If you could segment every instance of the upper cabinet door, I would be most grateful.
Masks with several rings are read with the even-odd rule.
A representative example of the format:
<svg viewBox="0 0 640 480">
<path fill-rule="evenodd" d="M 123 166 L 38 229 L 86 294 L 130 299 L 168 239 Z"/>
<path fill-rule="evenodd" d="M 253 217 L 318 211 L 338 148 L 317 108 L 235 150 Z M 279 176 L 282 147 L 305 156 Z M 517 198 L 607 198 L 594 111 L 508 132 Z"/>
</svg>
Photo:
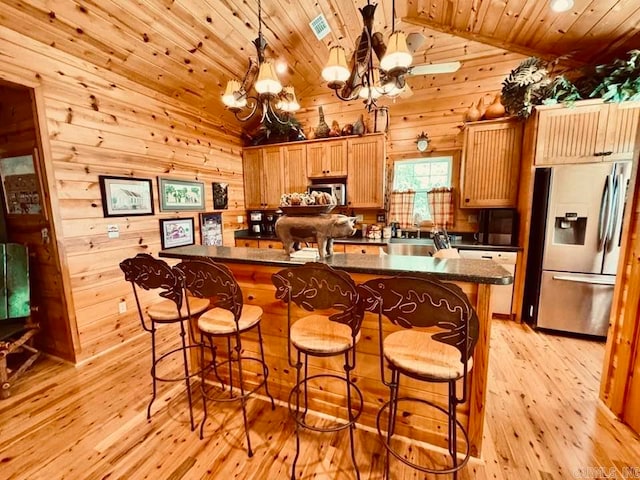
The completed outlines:
<svg viewBox="0 0 640 480">
<path fill-rule="evenodd" d="M 262 188 L 262 202 L 263 208 L 269 208 L 273 209 L 280 207 L 280 200 L 281 196 L 284 192 L 284 164 L 283 166 L 284 147 L 270 147 L 262 149 L 262 175 L 263 179 Z"/>
<path fill-rule="evenodd" d="M 523 129 L 522 123 L 513 119 L 478 122 L 467 124 L 465 132 L 465 141 L 462 164 L 461 185 L 461 208 L 488 208 L 515 207 L 517 203 L 518 184 L 521 158 L 522 133 Z"/>
<path fill-rule="evenodd" d="M 288 145 L 283 147 L 284 153 L 284 193 L 305 192 L 308 184 L 307 175 L 306 146 L 304 145 Z"/>
<path fill-rule="evenodd" d="M 329 140 L 319 141 L 307 144 L 306 149 L 308 177 L 313 178 L 338 177 L 345 177 L 347 174 L 347 140 L 343 139 L 338 139 L 334 140 Z"/>
<path fill-rule="evenodd" d="M 350 207 L 365 208 L 383 208 L 384 204 L 385 174 L 385 168 L 386 156 L 384 135 L 378 134 L 348 140 L 348 165 L 347 188 L 347 203 Z"/>
<path fill-rule="evenodd" d="M 603 149 L 602 161 L 609 161 L 634 160 L 634 154 L 636 147 L 640 142 L 640 102 L 622 102 L 624 103 L 608 104 L 609 109 L 605 142 Z"/>
<path fill-rule="evenodd" d="M 262 208 L 262 167 L 261 163 L 262 149 L 248 149 L 243 151 L 243 172 L 245 199 L 245 208 L 250 209 L 258 209 Z"/>
</svg>

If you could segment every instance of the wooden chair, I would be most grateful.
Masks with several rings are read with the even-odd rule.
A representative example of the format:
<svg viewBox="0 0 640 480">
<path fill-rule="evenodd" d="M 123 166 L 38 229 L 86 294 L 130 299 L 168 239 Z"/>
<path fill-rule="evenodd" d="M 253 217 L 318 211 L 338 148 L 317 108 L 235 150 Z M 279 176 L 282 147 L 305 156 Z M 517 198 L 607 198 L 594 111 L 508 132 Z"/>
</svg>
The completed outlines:
<svg viewBox="0 0 640 480">
<path fill-rule="evenodd" d="M 183 261 L 174 267 L 184 275 L 186 289 L 195 297 L 212 299 L 213 307 L 202 314 L 198 320 L 198 326 L 201 336 L 202 390 L 204 399 L 220 402 L 240 401 L 247 443 L 247 452 L 249 457 L 253 456 L 246 410 L 246 400 L 262 386 L 271 401 L 272 409 L 275 409 L 275 401 L 269 392 L 267 382 L 269 371 L 265 360 L 260 322 L 263 312 L 260 307 L 244 303 L 241 289 L 229 268 L 206 257 L 201 257 Z M 214 388 L 205 383 L 205 375 L 208 370 L 205 366 L 204 349 L 204 336 L 208 339 L 212 358 L 211 365 L 223 391 L 227 386 L 218 373 L 218 367 L 228 363 L 228 375 L 229 396 L 214 395 Z M 255 328 L 257 329 L 260 352 L 260 358 L 242 355 L 241 335 Z M 262 371 L 262 377 L 251 389 L 247 389 L 243 365 L 247 362 L 257 363 Z M 227 361 L 217 362 L 215 338 L 227 339 Z M 234 395 L 233 368 L 234 362 L 237 366 L 239 395 Z M 207 417 L 206 400 L 204 414 L 200 429 L 200 437 L 203 438 L 203 429 Z M 232 351 L 231 343 L 232 338 L 236 342 Z"/>
<path fill-rule="evenodd" d="M 467 297 L 458 286 L 432 279 L 403 276 L 368 280 L 364 285 L 368 289 L 364 292 L 374 292 L 370 299 L 364 298 L 367 310 L 379 313 L 379 339 L 381 376 L 383 383 L 390 388 L 390 399 L 380 409 L 377 416 L 377 431 L 386 449 L 385 478 L 389 478 L 389 455 L 420 471 L 435 474 L 453 474 L 453 479 L 457 478 L 457 472 L 467 463 L 469 456 L 469 444 L 466 430 L 456 417 L 456 407 L 467 400 L 467 376 L 473 365 L 472 354 L 478 338 L 479 321 Z M 396 451 L 391 444 L 395 429 L 399 402 L 415 402 L 431 406 L 446 414 L 448 419 L 447 443 L 452 465 L 439 469 L 416 464 Z M 398 397 L 401 375 L 422 381 L 448 384 L 447 409 L 421 398 Z M 457 450 L 457 430 L 462 432 L 467 447 L 462 461 L 458 461 Z M 391 322 L 402 329 L 384 336 L 382 316 L 386 316 Z M 388 417 L 386 434 L 382 431 L 382 415 L 388 411 Z M 459 380 L 462 384 L 462 396 L 457 395 L 456 386 Z M 391 372 L 391 379 L 386 378 L 385 364 Z"/>
<path fill-rule="evenodd" d="M 0 244 L 0 398 L 9 398 L 11 385 L 32 365 L 39 355 L 39 351 L 31 345 L 32 339 L 39 330 L 38 324 L 33 323 L 30 316 L 31 312 L 28 255 L 27 248 L 23 245 L 12 243 Z"/>
<path fill-rule="evenodd" d="M 291 473 L 291 480 L 296 479 L 296 466 L 300 452 L 300 428 L 321 432 L 333 432 L 345 429 L 349 430 L 351 455 L 357 479 L 360 475 L 355 457 L 354 434 L 355 423 L 362 411 L 363 399 L 361 391 L 351 379 L 350 372 L 355 368 L 356 356 L 355 347 L 359 339 L 364 310 L 360 302 L 360 289 L 346 272 L 335 270 L 325 264 L 319 263 L 307 263 L 302 266 L 284 269 L 273 275 L 272 280 L 276 288 L 276 297 L 287 303 L 288 358 L 290 366 L 296 369 L 296 382 L 289 395 L 289 410 L 296 423 L 296 454 L 293 461 Z M 345 382 L 348 419 L 324 428 L 319 427 L 307 421 L 306 415 L 309 405 L 309 381 L 336 379 Z M 324 373 L 308 376 L 308 356 L 328 357 L 344 355 L 344 377 L 333 374 Z M 303 314 L 295 306 L 312 313 L 293 321 L 294 314 Z M 357 412 L 352 403 L 353 391 L 360 398 Z M 296 350 L 296 361 L 292 360 L 292 347 Z M 303 397 L 303 404 L 301 408 L 301 393 Z"/>
<path fill-rule="evenodd" d="M 184 279 L 180 271 L 170 267 L 167 263 L 148 254 L 141 253 L 120 263 L 120 267 L 124 272 L 126 281 L 131 282 L 139 316 L 143 329 L 151 334 L 152 365 L 151 370 L 153 393 L 147 408 L 147 419 L 151 418 L 151 408 L 157 394 L 157 381 L 168 382 L 185 381 L 188 400 L 191 431 L 195 430 L 191 389 L 191 378 L 200 375 L 200 371 L 196 369 L 190 370 L 187 356 L 187 352 L 193 348 L 199 348 L 200 344 L 191 344 L 187 338 L 187 330 L 191 324 L 190 319 L 208 308 L 210 302 L 204 299 L 190 297 L 185 294 Z M 178 347 L 158 356 L 156 344 L 156 332 L 158 325 L 179 324 L 181 343 Z M 157 374 L 159 364 L 173 355 L 181 355 L 183 364 L 183 375 L 178 377 L 162 377 Z M 164 300 L 143 307 L 140 297 L 140 289 L 147 290 L 159 290 L 159 294 Z M 195 337 L 191 331 L 191 339 Z"/>
</svg>

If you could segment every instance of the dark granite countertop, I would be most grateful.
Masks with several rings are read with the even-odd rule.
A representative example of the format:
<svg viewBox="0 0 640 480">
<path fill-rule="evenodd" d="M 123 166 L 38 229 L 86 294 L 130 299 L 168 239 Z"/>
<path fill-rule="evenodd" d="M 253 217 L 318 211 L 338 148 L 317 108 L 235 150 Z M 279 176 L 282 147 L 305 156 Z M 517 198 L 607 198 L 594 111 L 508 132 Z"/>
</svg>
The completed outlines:
<svg viewBox="0 0 640 480">
<path fill-rule="evenodd" d="M 443 280 L 460 281 L 475 283 L 504 285 L 513 283 L 513 276 L 497 263 L 481 260 L 457 258 L 453 259 L 441 259 L 425 256 L 345 254 L 337 253 L 327 258 L 323 262 L 333 267 L 350 272 L 380 275 L 394 275 L 406 273 L 432 275 Z M 284 267 L 303 264 L 306 260 L 293 260 L 283 251 L 268 249 L 236 247 L 211 247 L 199 245 L 192 245 L 163 250 L 159 255 L 168 258 L 187 258 L 195 256 L 206 256 L 223 262 L 252 264 Z"/>
<path fill-rule="evenodd" d="M 345 238 L 335 238 L 333 243 L 340 244 L 370 245 L 375 246 L 384 246 L 390 243 L 402 243 L 409 244 L 433 246 L 433 240 L 425 238 L 401 238 L 379 239 L 370 239 L 359 237 L 349 237 Z M 520 251 L 521 247 L 513 246 L 485 245 L 470 240 L 451 241 L 451 247 L 461 250 L 477 250 L 503 252 L 513 252 Z M 243 239 L 264 240 L 279 240 L 277 236 L 273 235 L 252 235 L 246 230 L 239 230 L 234 233 L 235 238 Z"/>
</svg>

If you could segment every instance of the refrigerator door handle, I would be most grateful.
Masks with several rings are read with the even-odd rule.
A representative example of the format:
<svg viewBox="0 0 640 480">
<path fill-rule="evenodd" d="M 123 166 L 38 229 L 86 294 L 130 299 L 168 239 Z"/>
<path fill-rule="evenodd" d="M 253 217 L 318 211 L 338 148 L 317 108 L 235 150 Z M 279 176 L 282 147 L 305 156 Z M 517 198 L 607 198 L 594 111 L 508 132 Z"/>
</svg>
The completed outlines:
<svg viewBox="0 0 640 480">
<path fill-rule="evenodd" d="M 585 278 L 584 276 L 562 275 L 553 275 L 553 280 L 566 281 L 574 282 L 579 283 L 583 283 L 597 285 L 602 285 L 611 286 L 615 285 L 615 276 L 610 279 L 601 279 Z"/>
<path fill-rule="evenodd" d="M 622 173 L 616 174 L 616 179 L 614 185 L 614 192 L 612 202 L 612 208 L 613 210 L 607 235 L 606 250 L 607 252 L 611 252 L 615 244 L 616 237 L 618 236 L 621 228 L 623 205 L 620 203 L 624 201 L 624 196 L 621 195 L 621 190 L 623 187 L 624 177 Z"/>
<path fill-rule="evenodd" d="M 598 228 L 598 251 L 600 252 L 604 249 L 607 239 L 611 214 L 611 196 L 613 185 L 612 175 L 608 175 L 606 179 L 605 185 L 602 196 L 599 215 Z"/>
</svg>

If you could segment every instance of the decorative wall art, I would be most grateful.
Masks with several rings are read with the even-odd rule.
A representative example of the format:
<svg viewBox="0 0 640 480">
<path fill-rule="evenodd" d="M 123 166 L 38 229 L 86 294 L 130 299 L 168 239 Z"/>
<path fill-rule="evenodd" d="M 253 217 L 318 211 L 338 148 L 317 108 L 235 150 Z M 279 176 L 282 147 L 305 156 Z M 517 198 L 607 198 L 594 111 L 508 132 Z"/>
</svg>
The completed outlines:
<svg viewBox="0 0 640 480">
<path fill-rule="evenodd" d="M 99 176 L 103 211 L 104 217 L 132 216 L 153 215 L 154 213 L 152 186 L 152 180 L 146 179 L 127 177 L 105 176 Z"/>
<path fill-rule="evenodd" d="M 201 242 L 202 245 L 211 246 L 223 246 L 222 227 L 222 215 L 219 213 L 201 213 L 200 216 Z"/>
<path fill-rule="evenodd" d="M 160 198 L 160 210 L 167 211 L 204 210 L 205 206 L 205 202 L 204 183 L 202 182 L 181 180 L 158 177 L 158 183 Z"/>
<path fill-rule="evenodd" d="M 160 219 L 160 228 L 162 249 L 171 248 L 181 246 L 192 245 L 195 243 L 194 228 L 194 220 L 191 216 L 190 218 L 168 219 Z"/>
<path fill-rule="evenodd" d="M 34 166 L 34 160 L 33 155 L 22 155 L 24 156 L 9 157 L 0 159 L 0 171 L 5 199 L 6 210 L 8 214 L 42 214 L 42 210 L 39 191 L 38 180 Z"/>
<path fill-rule="evenodd" d="M 213 183 L 213 207 L 215 210 L 226 209 L 228 208 L 228 183 Z"/>
</svg>

